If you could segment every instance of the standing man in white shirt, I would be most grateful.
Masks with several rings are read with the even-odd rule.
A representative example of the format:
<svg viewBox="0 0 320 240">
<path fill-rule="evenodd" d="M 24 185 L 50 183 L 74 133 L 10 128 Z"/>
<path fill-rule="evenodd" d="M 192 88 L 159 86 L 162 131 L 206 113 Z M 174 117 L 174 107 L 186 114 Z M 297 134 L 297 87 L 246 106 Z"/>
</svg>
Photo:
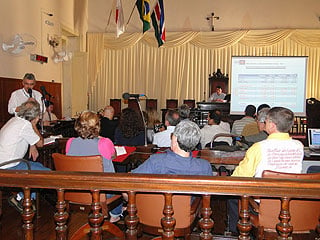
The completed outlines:
<svg viewBox="0 0 320 240">
<path fill-rule="evenodd" d="M 15 90 L 11 95 L 8 105 L 8 110 L 9 114 L 16 115 L 20 108 L 21 104 L 27 101 L 35 101 L 39 103 L 41 112 L 43 111 L 42 97 L 41 93 L 33 89 L 36 83 L 36 80 L 34 74 L 30 73 L 26 73 L 23 78 L 22 82 L 23 88 L 21 89 Z"/>
</svg>

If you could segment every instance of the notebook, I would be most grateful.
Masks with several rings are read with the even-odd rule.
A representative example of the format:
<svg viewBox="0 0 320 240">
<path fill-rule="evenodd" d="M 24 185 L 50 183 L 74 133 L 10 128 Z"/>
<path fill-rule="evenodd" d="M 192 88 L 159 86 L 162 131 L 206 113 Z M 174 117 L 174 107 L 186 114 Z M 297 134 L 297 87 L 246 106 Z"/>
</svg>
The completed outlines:
<svg viewBox="0 0 320 240">
<path fill-rule="evenodd" d="M 320 129 L 310 128 L 308 130 L 308 144 L 310 151 L 310 155 L 316 155 L 320 156 Z"/>
</svg>

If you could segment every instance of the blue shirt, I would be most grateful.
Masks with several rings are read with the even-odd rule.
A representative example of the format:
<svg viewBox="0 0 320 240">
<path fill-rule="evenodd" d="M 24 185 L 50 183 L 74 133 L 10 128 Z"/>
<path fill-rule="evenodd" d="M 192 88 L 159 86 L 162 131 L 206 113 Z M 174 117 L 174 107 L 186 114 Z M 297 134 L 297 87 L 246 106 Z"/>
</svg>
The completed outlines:
<svg viewBox="0 0 320 240">
<path fill-rule="evenodd" d="M 147 160 L 137 168 L 131 171 L 134 173 L 159 174 L 165 174 L 188 175 L 203 175 L 212 176 L 212 170 L 211 166 L 208 161 L 198 158 L 193 158 L 191 153 L 189 157 L 182 157 L 178 155 L 170 150 L 168 150 L 164 153 L 154 154 Z"/>
</svg>

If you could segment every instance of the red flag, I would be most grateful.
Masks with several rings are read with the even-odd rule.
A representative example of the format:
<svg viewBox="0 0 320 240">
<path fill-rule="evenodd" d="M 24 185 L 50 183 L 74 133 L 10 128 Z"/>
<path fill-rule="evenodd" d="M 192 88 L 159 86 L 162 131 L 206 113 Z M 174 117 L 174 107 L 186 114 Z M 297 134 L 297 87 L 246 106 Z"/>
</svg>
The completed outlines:
<svg viewBox="0 0 320 240">
<path fill-rule="evenodd" d="M 124 24 L 124 19 L 122 5 L 121 0 L 117 0 L 116 5 L 116 12 L 115 16 L 116 28 L 116 36 L 119 37 L 123 32 L 124 34 L 125 29 Z"/>
</svg>

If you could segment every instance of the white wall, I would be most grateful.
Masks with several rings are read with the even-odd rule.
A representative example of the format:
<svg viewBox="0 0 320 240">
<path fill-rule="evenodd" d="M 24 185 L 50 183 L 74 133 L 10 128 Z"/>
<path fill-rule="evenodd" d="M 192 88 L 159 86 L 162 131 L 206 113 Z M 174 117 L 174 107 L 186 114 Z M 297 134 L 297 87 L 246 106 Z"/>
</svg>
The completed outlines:
<svg viewBox="0 0 320 240">
<path fill-rule="evenodd" d="M 164 0 L 165 12 L 165 22 L 167 31 L 211 31 L 210 23 L 206 19 L 213 11 L 220 19 L 215 21 L 215 31 L 247 29 L 266 29 L 289 28 L 320 28 L 320 23 L 319 19 L 320 13 L 320 0 L 196 0 Z M 110 25 L 107 26 L 110 11 L 114 1 L 110 0 L 89 0 L 89 32 L 111 32 L 115 31 L 114 17 L 111 17 Z M 127 32 L 139 32 L 142 28 L 138 13 L 135 8 L 133 14 L 127 28 Z M 129 16 L 134 5 L 134 1 L 122 0 L 125 23 L 127 23 Z M 151 0 L 151 6 L 155 4 L 155 0 Z"/>
<path fill-rule="evenodd" d="M 73 30 L 73 0 L 58 0 L 54 1 L 50 0 L 1 0 L 0 15 L 0 42 L 6 42 L 17 33 L 25 34 L 29 34 L 35 37 L 37 41 L 37 45 L 34 51 L 30 52 L 48 57 L 48 64 L 42 64 L 30 61 L 30 57 L 28 52 L 21 56 L 12 56 L 0 50 L 0 76 L 5 77 L 20 78 L 27 72 L 33 72 L 38 80 L 48 81 L 55 80 L 55 82 L 61 82 L 62 72 L 62 63 L 57 64 L 52 62 L 53 51 L 52 47 L 48 44 L 47 37 L 55 34 L 60 35 L 60 28 L 61 24 Z M 46 20 L 50 21 L 53 25 L 44 24 Z M 54 16 L 49 16 L 45 13 L 52 13 Z"/>
</svg>

